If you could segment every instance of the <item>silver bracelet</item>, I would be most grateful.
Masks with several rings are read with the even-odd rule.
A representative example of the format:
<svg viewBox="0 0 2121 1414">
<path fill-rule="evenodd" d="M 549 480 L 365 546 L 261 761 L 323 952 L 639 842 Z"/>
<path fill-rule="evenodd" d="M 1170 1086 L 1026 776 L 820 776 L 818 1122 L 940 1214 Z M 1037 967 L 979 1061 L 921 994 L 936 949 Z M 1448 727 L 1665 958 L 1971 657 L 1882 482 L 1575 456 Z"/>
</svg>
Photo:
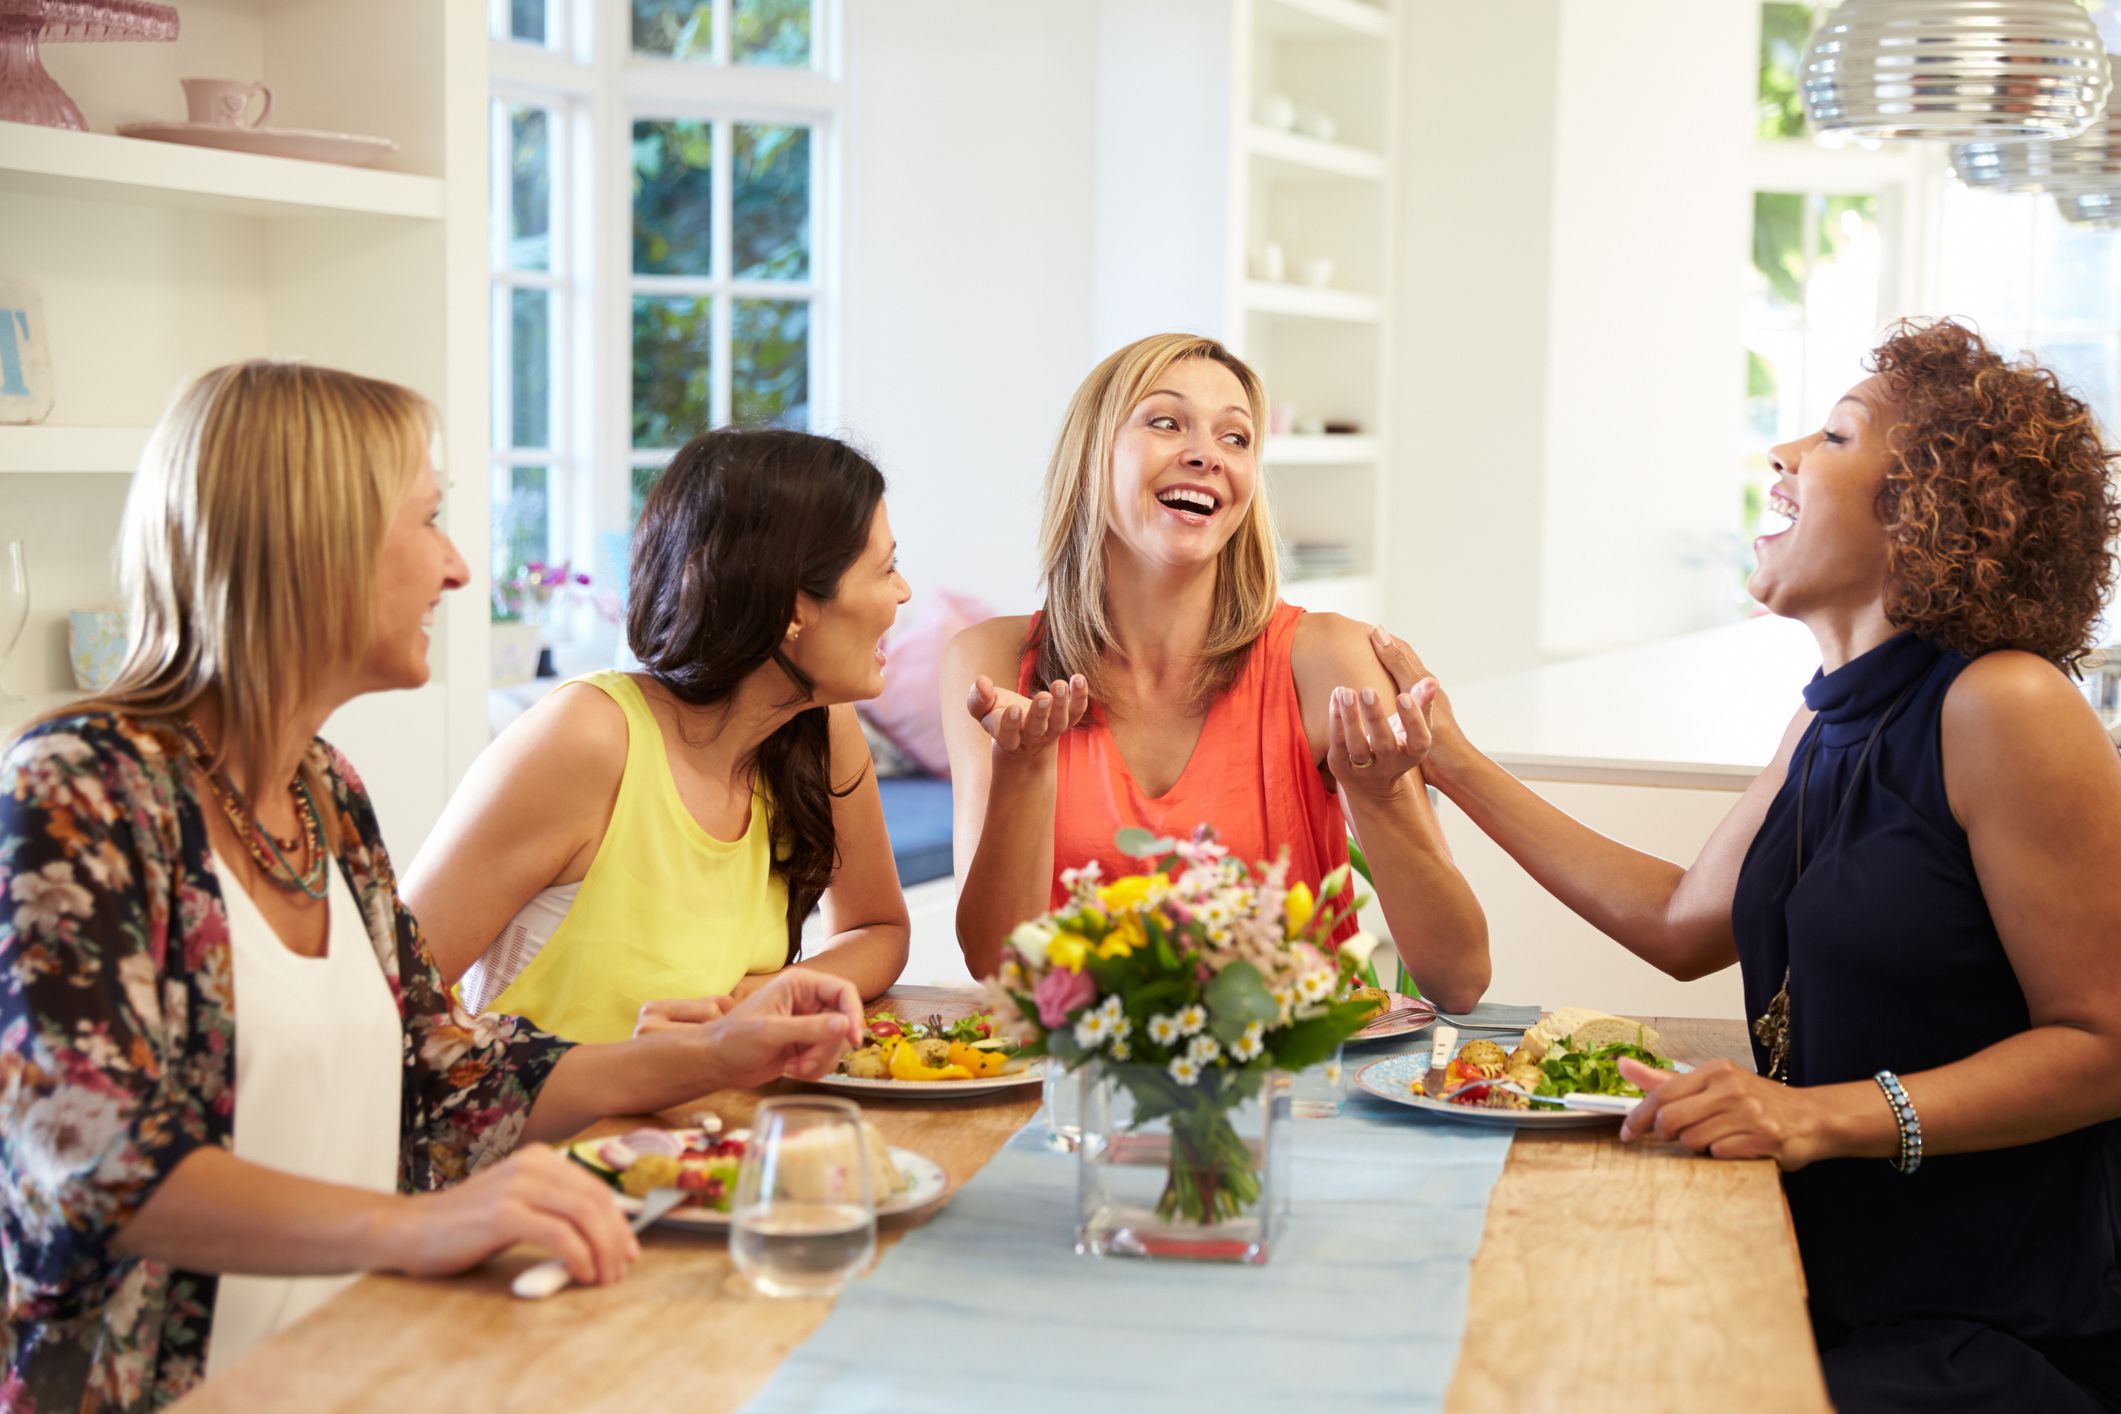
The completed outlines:
<svg viewBox="0 0 2121 1414">
<path fill-rule="evenodd" d="M 1919 1117 L 1899 1078 L 1889 1070 L 1881 1070 L 1874 1076 L 1894 1114 L 1899 1136 L 1898 1156 L 1890 1161 L 1899 1173 L 1910 1176 L 1920 1167 L 1923 1156 L 1922 1132 Z"/>
</svg>

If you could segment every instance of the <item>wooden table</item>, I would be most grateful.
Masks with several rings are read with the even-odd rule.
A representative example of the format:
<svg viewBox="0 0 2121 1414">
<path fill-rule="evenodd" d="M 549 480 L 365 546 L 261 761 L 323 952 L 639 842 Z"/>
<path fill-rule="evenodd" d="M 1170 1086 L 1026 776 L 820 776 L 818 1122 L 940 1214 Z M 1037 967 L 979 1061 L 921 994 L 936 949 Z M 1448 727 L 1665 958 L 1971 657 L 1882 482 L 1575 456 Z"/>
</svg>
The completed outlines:
<svg viewBox="0 0 2121 1414">
<path fill-rule="evenodd" d="M 1513 1143 L 1472 1269 L 1470 1322 L 1448 1401 L 1452 1410 L 1685 1411 L 1741 1405 L 1752 1410 L 1824 1410 L 1829 1408 L 1806 1316 L 1802 1275 L 1775 1169 L 1765 1162 L 1723 1162 L 1619 1144 L 1609 1129 L 1543 1135 Z M 723 1239 L 660 1228 L 643 1238 L 644 1258 L 625 1282 L 536 1303 L 513 1299 L 507 1285 L 533 1254 L 508 1255 L 467 1276 L 438 1282 L 372 1275 L 199 1390 L 182 1405 L 188 1414 L 278 1408 L 337 1410 L 660 1409 L 738 1410 L 830 1312 L 829 1301 L 774 1301 L 755 1296 L 731 1267 Z M 890 1142 L 933 1157 L 959 1186 L 1038 1111 L 1036 1097 L 870 1106 L 869 1113 Z M 1746 1054 L 1740 1023 L 1652 1018 L 1676 1056 L 1691 1061 Z M 962 994 L 906 986 L 882 1003 L 907 1013 L 962 1002 Z M 734 1125 L 747 1123 L 757 1097 L 724 1091 L 701 1101 Z M 879 1247 L 889 1247 L 922 1218 L 885 1221 Z M 665 1114 L 679 1125 L 698 1103 Z"/>
</svg>

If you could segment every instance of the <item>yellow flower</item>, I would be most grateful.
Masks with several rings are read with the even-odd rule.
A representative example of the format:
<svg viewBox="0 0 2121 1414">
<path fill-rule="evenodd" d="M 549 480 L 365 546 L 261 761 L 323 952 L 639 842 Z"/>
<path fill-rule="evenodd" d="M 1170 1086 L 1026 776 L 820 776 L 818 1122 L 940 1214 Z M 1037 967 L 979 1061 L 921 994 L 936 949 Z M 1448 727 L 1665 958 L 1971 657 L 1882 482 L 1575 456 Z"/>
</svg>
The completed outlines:
<svg viewBox="0 0 2121 1414">
<path fill-rule="evenodd" d="M 1288 887 L 1285 908 L 1288 931 L 1291 936 L 1300 934 L 1313 916 L 1315 909 L 1315 899 L 1309 886 L 1300 880 Z"/>
<path fill-rule="evenodd" d="M 1121 912 L 1139 907 L 1145 899 L 1154 881 L 1148 875 L 1132 875 L 1123 877 L 1099 888 L 1098 897 L 1108 912 Z"/>
<path fill-rule="evenodd" d="M 1136 949 L 1147 946 L 1147 937 L 1143 923 L 1138 915 L 1129 914 L 1122 917 L 1114 928 L 1097 947 L 1097 954 L 1101 959 L 1124 958 L 1130 956 Z"/>
<path fill-rule="evenodd" d="M 1087 940 L 1073 933 L 1062 932 L 1056 935 L 1047 948 L 1046 957 L 1048 963 L 1052 966 L 1065 968 L 1072 972 L 1080 972 L 1090 946 Z"/>
</svg>

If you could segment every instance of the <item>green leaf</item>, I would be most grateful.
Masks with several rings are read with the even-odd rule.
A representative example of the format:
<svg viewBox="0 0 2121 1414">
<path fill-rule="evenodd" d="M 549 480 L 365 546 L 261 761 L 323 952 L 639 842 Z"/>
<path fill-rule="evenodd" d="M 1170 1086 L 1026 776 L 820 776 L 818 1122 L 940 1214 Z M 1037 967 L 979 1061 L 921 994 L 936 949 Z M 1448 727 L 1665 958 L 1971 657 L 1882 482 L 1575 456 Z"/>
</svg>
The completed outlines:
<svg viewBox="0 0 2121 1414">
<path fill-rule="evenodd" d="M 1123 853 L 1134 858 L 1147 858 L 1168 852 L 1173 848 L 1174 842 L 1168 838 L 1158 837 L 1141 827 L 1128 827 L 1120 830 L 1115 837 L 1115 846 Z"/>
<path fill-rule="evenodd" d="M 1329 872 L 1320 882 L 1316 896 L 1321 903 L 1336 896 L 1342 889 L 1349 886 L 1350 868 L 1349 864 L 1344 864 Z"/>
<path fill-rule="evenodd" d="M 1235 1045 L 1248 1025 L 1255 1022 L 1271 1027 L 1280 1012 L 1257 968 L 1248 962 L 1239 961 L 1230 964 L 1210 980 L 1205 989 L 1205 1000 L 1211 1015 L 1211 1034 L 1227 1048 Z"/>
<path fill-rule="evenodd" d="M 1375 880 L 1364 852 L 1358 842 L 1350 835 L 1348 842 L 1349 863 L 1365 882 L 1374 888 Z"/>
</svg>

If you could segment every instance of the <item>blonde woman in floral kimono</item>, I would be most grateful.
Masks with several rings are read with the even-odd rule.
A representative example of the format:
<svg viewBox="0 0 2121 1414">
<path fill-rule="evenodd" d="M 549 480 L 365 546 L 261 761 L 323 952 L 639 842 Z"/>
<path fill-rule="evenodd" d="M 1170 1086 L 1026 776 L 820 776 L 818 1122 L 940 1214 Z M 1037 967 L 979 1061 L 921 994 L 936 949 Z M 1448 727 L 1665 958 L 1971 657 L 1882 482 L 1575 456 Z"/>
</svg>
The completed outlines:
<svg viewBox="0 0 2121 1414">
<path fill-rule="evenodd" d="M 131 491 L 120 548 L 132 625 L 128 658 L 106 694 L 35 724 L 0 755 L 0 1252 L 5 1261 L 0 1410 L 160 1407 L 370 1269 L 429 1275 L 460 1271 L 519 1241 L 548 1248 L 580 1282 L 616 1280 L 639 1254 L 607 1191 L 545 1147 L 606 1114 L 657 1111 L 717 1088 L 824 1073 L 861 1025 L 855 988 L 820 971 L 789 972 L 711 1025 L 573 1049 L 511 1018 L 473 1019 L 453 1007 L 397 888 L 366 791 L 347 761 L 314 734 L 333 710 L 359 694 L 423 684 L 433 608 L 468 572 L 438 523 L 430 410 L 406 389 L 325 369 L 260 361 L 213 371 L 185 390 L 157 430 Z"/>
</svg>

